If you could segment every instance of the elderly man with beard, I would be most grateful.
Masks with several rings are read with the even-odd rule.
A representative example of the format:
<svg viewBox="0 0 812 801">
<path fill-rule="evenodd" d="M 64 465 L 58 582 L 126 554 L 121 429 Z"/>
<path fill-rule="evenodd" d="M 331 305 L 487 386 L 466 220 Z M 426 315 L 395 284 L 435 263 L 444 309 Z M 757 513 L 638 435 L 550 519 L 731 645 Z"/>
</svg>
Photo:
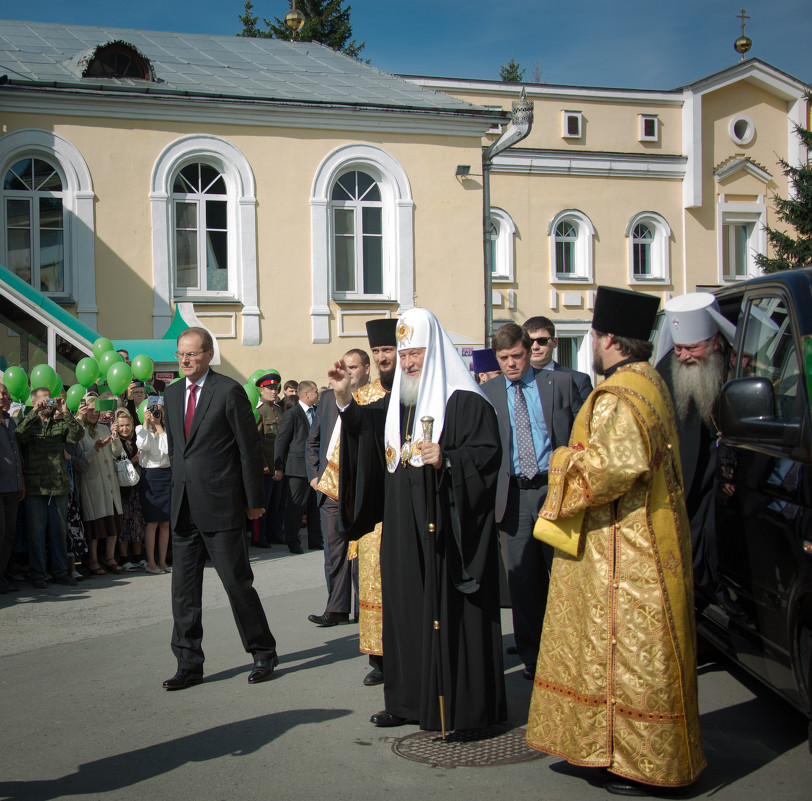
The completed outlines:
<svg viewBox="0 0 812 801">
<path fill-rule="evenodd" d="M 495 411 L 481 393 L 445 331 L 431 312 L 413 307 L 399 318 L 397 332 L 399 367 L 390 393 L 381 405 L 360 406 L 350 395 L 348 372 L 342 362 L 329 371 L 342 419 L 339 501 L 341 528 L 351 535 L 367 533 L 382 517 L 381 568 L 383 599 L 383 645 L 386 661 L 384 688 L 385 709 L 370 718 L 376 726 L 396 726 L 415 721 L 425 730 L 479 728 L 506 719 L 501 643 L 496 526 L 494 516 L 496 485 L 501 451 Z M 430 534 L 427 514 L 432 491 L 436 507 L 435 530 Z M 433 418 L 433 434 L 429 442 L 422 423 L 425 417 Z M 446 718 L 439 711 L 441 694 Z"/>
<path fill-rule="evenodd" d="M 714 295 L 700 292 L 674 297 L 664 305 L 665 321 L 658 345 L 658 357 L 657 368 L 663 377 L 674 401 L 680 438 L 680 455 L 686 504 L 690 522 L 694 567 L 694 584 L 697 605 L 701 607 L 714 600 L 717 577 L 715 533 L 716 445 L 718 430 L 717 404 L 726 375 L 727 362 L 725 348 L 735 339 L 735 326 L 723 316 Z M 666 353 L 672 343 L 674 351 Z"/>
</svg>

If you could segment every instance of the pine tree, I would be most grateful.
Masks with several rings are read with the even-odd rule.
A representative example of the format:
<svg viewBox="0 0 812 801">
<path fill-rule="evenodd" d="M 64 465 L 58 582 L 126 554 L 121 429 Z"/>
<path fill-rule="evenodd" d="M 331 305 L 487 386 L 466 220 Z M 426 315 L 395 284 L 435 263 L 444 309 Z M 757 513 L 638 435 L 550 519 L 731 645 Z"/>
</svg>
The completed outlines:
<svg viewBox="0 0 812 801">
<path fill-rule="evenodd" d="M 510 61 L 500 67 L 500 77 L 502 82 L 513 82 L 517 83 L 522 81 L 525 71 L 524 67 L 520 69 L 520 64 L 511 57 Z"/>
<path fill-rule="evenodd" d="M 312 41 L 320 43 L 354 58 L 360 60 L 360 55 L 365 46 L 365 42 L 358 44 L 352 37 L 352 26 L 350 20 L 351 5 L 344 7 L 345 0 L 296 0 L 296 6 L 305 16 L 305 25 L 295 35 L 296 41 Z M 237 35 L 251 37 L 289 40 L 293 39 L 293 33 L 284 25 L 284 19 L 275 16 L 273 21 L 263 18 L 264 30 L 258 26 L 259 17 L 253 14 L 253 2 L 246 0 L 243 14 L 238 16 L 244 27 Z M 294 0 L 289 0 L 289 7 L 293 8 Z"/>
<path fill-rule="evenodd" d="M 774 207 L 778 218 L 795 232 L 797 239 L 789 233 L 767 227 L 767 237 L 775 256 L 769 257 L 763 254 L 756 254 L 757 264 L 767 273 L 796 268 L 812 263 L 812 168 L 809 157 L 812 146 L 812 131 L 796 125 L 796 132 L 806 152 L 805 164 L 797 167 L 792 166 L 785 160 L 779 159 L 782 170 L 794 190 L 794 198 L 783 198 L 777 195 L 773 197 Z M 808 102 L 812 103 L 812 94 L 807 94 Z"/>
</svg>

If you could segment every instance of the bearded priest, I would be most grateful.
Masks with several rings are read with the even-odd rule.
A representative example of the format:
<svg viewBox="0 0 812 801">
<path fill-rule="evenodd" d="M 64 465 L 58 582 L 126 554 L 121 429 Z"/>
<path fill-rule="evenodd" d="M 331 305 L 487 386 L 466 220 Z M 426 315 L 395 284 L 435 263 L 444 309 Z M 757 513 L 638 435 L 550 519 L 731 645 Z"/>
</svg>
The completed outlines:
<svg viewBox="0 0 812 801">
<path fill-rule="evenodd" d="M 591 331 L 595 372 L 603 376 L 575 419 L 569 446 L 556 449 L 550 462 L 548 494 L 536 527 L 537 536 L 551 536 L 549 522 L 571 533 L 579 544 L 573 555 L 556 550 L 532 696 L 526 739 L 530 746 L 580 765 L 607 769 L 603 784 L 609 792 L 626 795 L 647 795 L 646 785 L 664 788 L 691 785 L 705 765 L 699 726 L 690 531 L 683 498 L 677 427 L 673 405 L 663 379 L 648 362 L 653 350 L 649 338 L 659 304 L 658 298 L 627 290 L 598 287 Z"/>
<path fill-rule="evenodd" d="M 329 373 L 343 421 L 339 465 L 339 527 L 352 537 L 365 535 L 382 518 L 381 558 L 385 709 L 371 717 L 371 722 L 382 727 L 416 723 L 425 730 L 480 728 L 506 720 L 501 637 L 495 495 L 501 452 L 496 416 L 435 316 L 426 309 L 414 308 L 401 315 L 396 331 L 398 363 L 390 395 L 374 404 L 360 407 L 351 396 L 346 368 L 339 361 Z M 436 504 L 436 532 L 431 535 L 427 523 L 431 496 Z M 432 438 L 426 437 L 423 421 L 427 416 L 433 419 Z"/>
</svg>

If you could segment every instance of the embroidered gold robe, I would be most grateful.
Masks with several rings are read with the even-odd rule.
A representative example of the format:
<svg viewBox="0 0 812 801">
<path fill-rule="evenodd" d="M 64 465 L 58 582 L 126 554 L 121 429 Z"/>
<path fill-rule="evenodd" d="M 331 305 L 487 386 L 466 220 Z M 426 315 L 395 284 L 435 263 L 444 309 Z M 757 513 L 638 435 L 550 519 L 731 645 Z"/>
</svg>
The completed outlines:
<svg viewBox="0 0 812 801">
<path fill-rule="evenodd" d="M 358 557 L 359 598 L 359 649 L 362 653 L 381 656 L 383 652 L 382 639 L 382 599 L 380 557 L 382 526 L 380 521 L 373 530 L 356 541 L 351 543 L 348 558 Z M 353 395 L 358 405 L 367 405 L 384 397 L 387 393 L 378 379 L 358 389 Z"/>
<path fill-rule="evenodd" d="M 647 362 L 623 365 L 592 393 L 576 419 L 568 448 L 556 449 L 550 464 L 548 496 L 539 516 L 552 520 L 584 514 L 582 556 L 576 559 L 556 550 L 528 721 L 527 741 L 533 748 L 563 757 L 576 765 L 604 767 L 625 778 L 652 785 L 677 786 L 693 783 L 705 765 L 699 726 L 690 532 L 682 492 L 678 436 L 672 403 L 661 377 Z"/>
</svg>

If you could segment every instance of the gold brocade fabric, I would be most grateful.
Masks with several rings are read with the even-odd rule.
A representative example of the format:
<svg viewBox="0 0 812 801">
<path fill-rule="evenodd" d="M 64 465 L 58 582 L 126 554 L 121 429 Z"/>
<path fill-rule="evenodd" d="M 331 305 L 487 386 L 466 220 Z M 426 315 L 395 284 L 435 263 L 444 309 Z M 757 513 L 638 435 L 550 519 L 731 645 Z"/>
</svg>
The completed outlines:
<svg viewBox="0 0 812 801">
<path fill-rule="evenodd" d="M 359 618 L 360 640 L 359 649 L 363 653 L 379 656 L 383 654 L 382 637 L 382 607 L 380 553 L 382 524 L 378 523 L 373 531 L 358 539 L 359 599 Z"/>
<path fill-rule="evenodd" d="M 677 786 L 693 783 L 705 765 L 698 714 L 691 544 L 682 491 L 677 431 L 670 397 L 659 375 L 647 362 L 623 366 L 593 392 L 577 417 L 568 448 L 558 448 L 551 459 L 549 492 L 541 513 L 547 519 L 565 518 L 585 509 L 585 546 L 581 559 L 556 552 L 553 567 L 527 729 L 527 744 L 579 765 L 608 767 L 613 773 L 650 785 Z"/>
<path fill-rule="evenodd" d="M 334 500 L 338 500 L 338 486 L 339 482 L 338 471 L 338 464 L 340 449 L 340 443 L 341 437 L 339 432 L 336 441 L 333 452 L 329 457 L 327 466 L 317 485 L 317 490 Z"/>
<path fill-rule="evenodd" d="M 360 652 L 379 656 L 383 654 L 382 637 L 382 597 L 380 563 L 381 525 L 379 522 L 373 531 L 360 538 L 357 543 L 359 582 L 359 628 L 360 644 Z M 367 405 L 385 396 L 387 392 L 378 379 L 356 390 L 353 397 L 359 405 Z M 352 544 L 347 558 L 354 557 Z"/>
</svg>

